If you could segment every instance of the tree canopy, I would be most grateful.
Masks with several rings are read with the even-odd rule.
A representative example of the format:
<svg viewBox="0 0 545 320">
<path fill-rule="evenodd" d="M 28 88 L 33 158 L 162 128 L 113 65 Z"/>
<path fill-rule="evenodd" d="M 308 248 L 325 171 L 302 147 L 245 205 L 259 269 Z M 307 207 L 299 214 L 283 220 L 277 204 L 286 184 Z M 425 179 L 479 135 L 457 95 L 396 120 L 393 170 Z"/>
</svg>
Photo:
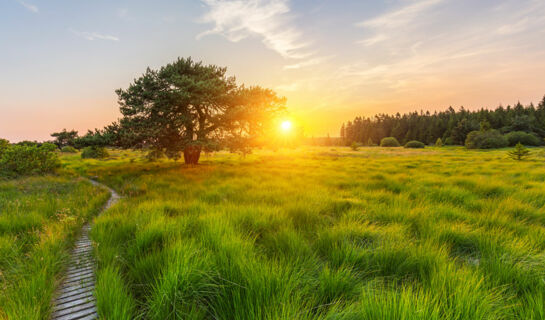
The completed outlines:
<svg viewBox="0 0 545 320">
<path fill-rule="evenodd" d="M 163 153 L 170 158 L 178 159 L 183 151 L 185 163 L 197 164 L 201 150 L 213 150 L 223 146 L 235 151 L 247 152 L 249 148 L 259 145 L 276 115 L 285 110 L 285 98 L 280 98 L 271 90 L 258 87 L 247 87 L 237 85 L 235 78 L 226 75 L 226 68 L 196 62 L 189 58 L 181 58 L 155 71 L 149 68 L 126 89 L 117 89 L 122 119 L 105 129 L 116 137 L 116 143 L 122 147 L 146 149 L 158 153 Z"/>
<path fill-rule="evenodd" d="M 398 113 L 396 115 L 378 114 L 371 118 L 359 117 L 342 125 L 340 134 L 344 144 L 349 145 L 353 142 L 359 142 L 363 143 L 369 140 L 378 141 L 385 137 L 391 136 L 396 138 L 403 143 L 413 140 L 421 141 L 427 144 L 432 144 L 440 138 L 445 144 L 454 144 L 463 145 L 469 133 L 475 131 L 487 131 L 493 128 L 503 134 L 518 131 L 527 133 L 540 138 L 541 142 L 545 136 L 545 96 L 536 108 L 532 103 L 526 107 L 519 103 L 514 106 L 500 106 L 493 110 L 483 109 L 471 111 L 461 108 L 457 112 L 451 107 L 445 111 L 432 113 L 428 112 L 414 112 L 402 115 Z"/>
<path fill-rule="evenodd" d="M 65 129 L 61 130 L 63 131 L 52 133 L 51 136 L 52 137 L 56 139 L 52 142 L 55 144 L 60 148 L 64 147 L 65 146 L 74 146 L 75 142 L 78 137 L 78 131 L 73 130 L 69 131 Z"/>
</svg>

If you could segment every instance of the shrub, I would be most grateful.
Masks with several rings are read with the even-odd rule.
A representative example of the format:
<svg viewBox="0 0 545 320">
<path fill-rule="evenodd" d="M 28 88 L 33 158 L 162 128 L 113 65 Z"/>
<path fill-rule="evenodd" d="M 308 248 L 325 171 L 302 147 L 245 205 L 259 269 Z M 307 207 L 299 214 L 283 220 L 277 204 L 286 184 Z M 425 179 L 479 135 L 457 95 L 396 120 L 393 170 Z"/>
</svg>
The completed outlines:
<svg viewBox="0 0 545 320">
<path fill-rule="evenodd" d="M 425 148 L 425 144 L 419 141 L 413 140 L 414 141 L 410 141 L 405 144 L 405 148 Z"/>
<path fill-rule="evenodd" d="M 37 148 L 41 144 L 36 141 L 31 141 L 25 140 L 23 141 L 17 142 L 16 145 L 23 146 L 37 146 Z"/>
<path fill-rule="evenodd" d="M 350 146 L 352 150 L 357 151 L 361 145 L 360 143 L 356 142 L 352 142 L 352 144 Z"/>
<path fill-rule="evenodd" d="M 146 155 L 146 159 L 151 162 L 157 161 L 165 156 L 164 152 L 160 149 L 151 149 Z"/>
<path fill-rule="evenodd" d="M 521 131 L 514 131 L 505 135 L 506 138 L 508 142 L 509 146 L 514 146 L 520 143 L 524 145 L 531 146 L 537 146 L 541 145 L 541 141 L 536 135 L 528 133 Z"/>
<path fill-rule="evenodd" d="M 469 149 L 481 149 L 502 148 L 508 145 L 507 139 L 496 130 L 489 130 L 487 131 L 473 131 L 468 134 L 465 142 L 465 146 Z"/>
<path fill-rule="evenodd" d="M 73 148 L 75 147 L 69 146 L 64 146 L 63 148 L 62 146 L 61 152 L 66 153 L 77 153 L 77 149 Z"/>
<path fill-rule="evenodd" d="M 0 176 L 10 177 L 14 177 L 22 175 L 29 175 L 50 173 L 60 166 L 59 160 L 55 152 L 56 146 L 49 143 L 45 143 L 41 146 L 32 145 L 34 146 L 20 145 L 2 146 L 0 153 Z"/>
<path fill-rule="evenodd" d="M 437 147 L 441 147 L 443 146 L 443 142 L 441 138 L 438 138 L 436 141 L 435 146 Z"/>
<path fill-rule="evenodd" d="M 109 154 L 106 149 L 107 148 L 94 146 L 88 146 L 90 147 L 85 147 L 82 152 L 81 157 L 85 159 L 86 158 L 101 159 L 109 157 Z"/>
<path fill-rule="evenodd" d="M 508 156 L 515 160 L 517 160 L 519 161 L 530 156 L 530 151 L 526 148 L 520 142 L 518 143 L 517 143 L 514 150 L 508 152 Z"/>
<path fill-rule="evenodd" d="M 372 139 L 370 137 L 367 142 L 367 146 L 374 146 L 376 145 Z"/>
<path fill-rule="evenodd" d="M 0 160 L 1 158 L 3 153 L 10 145 L 9 141 L 5 139 L 0 139 Z"/>
<path fill-rule="evenodd" d="M 400 145 L 398 141 L 395 137 L 386 137 L 381 140 L 380 145 L 382 147 L 400 147 Z"/>
</svg>

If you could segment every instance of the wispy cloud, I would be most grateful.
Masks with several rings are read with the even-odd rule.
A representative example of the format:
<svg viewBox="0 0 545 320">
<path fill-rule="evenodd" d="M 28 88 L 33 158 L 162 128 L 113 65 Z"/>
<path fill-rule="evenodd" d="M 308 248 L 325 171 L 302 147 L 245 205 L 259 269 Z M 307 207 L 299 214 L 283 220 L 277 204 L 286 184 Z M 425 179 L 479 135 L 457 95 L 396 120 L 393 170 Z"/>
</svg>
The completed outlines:
<svg viewBox="0 0 545 320">
<path fill-rule="evenodd" d="M 23 1 L 18 1 L 20 4 L 28 10 L 34 13 L 38 13 L 39 12 L 39 8 L 35 5 L 28 3 L 27 3 Z"/>
<path fill-rule="evenodd" d="M 483 3 L 473 7 L 473 0 L 401 0 L 394 2 L 387 11 L 354 24 L 362 33 L 361 38 L 352 40 L 358 45 L 357 54 L 345 55 L 341 52 L 337 61 L 343 63 L 332 66 L 330 70 L 323 70 L 324 77 L 303 80 L 280 88 L 288 91 L 293 88 L 301 89 L 316 87 L 322 99 L 334 104 L 335 99 L 347 99 L 338 103 L 342 105 L 361 105 L 366 104 L 390 106 L 409 101 L 443 101 L 448 96 L 454 103 L 464 99 L 470 91 L 486 90 L 512 85 L 512 81 L 504 77 L 507 73 L 517 76 L 532 69 L 527 61 L 538 61 L 544 54 L 539 40 L 544 34 L 535 31 L 545 29 L 545 2 L 541 0 L 502 0 L 502 5 L 494 7 Z M 343 84 L 332 87 L 330 83 Z M 423 90 L 428 93 L 422 98 Z M 317 74 L 314 69 L 308 71 Z M 470 6 L 473 11 L 467 11 Z"/>
<path fill-rule="evenodd" d="M 385 34 L 378 34 L 376 35 L 371 37 L 363 40 L 357 41 L 357 43 L 362 44 L 366 46 L 371 46 L 384 41 L 388 39 L 390 37 Z"/>
<path fill-rule="evenodd" d="M 410 4 L 406 6 L 371 19 L 355 24 L 360 27 L 385 28 L 394 28 L 402 26 L 407 24 L 414 20 L 419 14 L 427 10 L 444 1 L 445 0 L 422 0 L 418 1 L 414 1 Z"/>
<path fill-rule="evenodd" d="M 334 57 L 332 56 L 323 56 L 325 57 L 321 57 L 311 58 L 297 63 L 284 66 L 285 71 L 286 70 L 299 69 L 303 68 L 317 65 L 325 62 Z"/>
<path fill-rule="evenodd" d="M 527 17 L 515 23 L 503 25 L 502 26 L 498 28 L 497 32 L 501 35 L 510 35 L 525 31 L 529 24 L 529 21 Z"/>
<path fill-rule="evenodd" d="M 225 37 L 232 42 L 237 42 L 249 37 L 259 37 L 266 46 L 286 58 L 301 59 L 309 57 L 312 54 L 303 50 L 310 44 L 301 40 L 301 34 L 295 27 L 291 26 L 290 19 L 290 8 L 288 0 L 201 0 L 209 10 L 203 17 L 203 22 L 215 24 L 215 27 L 198 35 L 198 39 L 211 34 L 219 34 Z"/>
<path fill-rule="evenodd" d="M 418 1 L 413 1 L 408 5 L 383 14 L 373 18 L 357 23 L 356 26 L 373 30 L 376 32 L 376 35 L 355 42 L 366 46 L 371 46 L 380 43 L 389 39 L 399 31 L 399 29 L 407 27 L 414 21 L 424 12 L 445 1 L 443 0 L 416 0 Z"/>
<path fill-rule="evenodd" d="M 69 30 L 75 35 L 90 41 L 98 40 L 119 41 L 119 38 L 115 36 L 107 34 L 103 34 L 95 32 L 83 32 L 72 29 Z"/>
</svg>

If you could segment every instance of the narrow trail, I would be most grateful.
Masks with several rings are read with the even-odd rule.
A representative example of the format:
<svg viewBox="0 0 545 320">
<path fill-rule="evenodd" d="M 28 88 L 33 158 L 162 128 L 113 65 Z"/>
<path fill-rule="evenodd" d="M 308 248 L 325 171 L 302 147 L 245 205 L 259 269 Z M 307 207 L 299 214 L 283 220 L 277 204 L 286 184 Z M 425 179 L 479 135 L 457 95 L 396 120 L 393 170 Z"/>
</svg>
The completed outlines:
<svg viewBox="0 0 545 320">
<path fill-rule="evenodd" d="M 93 294 L 95 283 L 95 270 L 96 264 L 92 252 L 92 245 L 89 236 L 89 232 L 92 224 L 88 223 L 83 226 L 81 234 L 75 243 L 75 247 L 72 252 L 68 267 L 63 280 L 56 293 L 55 298 L 52 302 L 52 320 L 80 320 L 97 319 L 98 315 L 95 298 Z M 110 188 L 93 180 L 89 180 L 92 184 L 107 189 L 110 193 L 110 198 L 102 209 L 101 213 L 109 208 L 117 202 L 120 198 L 118 194 Z"/>
</svg>

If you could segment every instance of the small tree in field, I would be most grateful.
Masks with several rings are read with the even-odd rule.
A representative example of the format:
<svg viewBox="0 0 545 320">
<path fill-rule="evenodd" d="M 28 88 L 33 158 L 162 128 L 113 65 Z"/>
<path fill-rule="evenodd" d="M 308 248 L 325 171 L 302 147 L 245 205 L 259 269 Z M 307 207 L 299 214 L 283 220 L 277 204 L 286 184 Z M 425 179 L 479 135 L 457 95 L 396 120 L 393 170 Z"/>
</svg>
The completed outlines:
<svg viewBox="0 0 545 320">
<path fill-rule="evenodd" d="M 443 146 L 443 142 L 441 138 L 438 138 L 436 141 L 435 146 L 437 147 L 441 147 Z"/>
<path fill-rule="evenodd" d="M 369 138 L 367 142 L 367 146 L 374 146 L 374 142 L 373 142 L 372 138 Z"/>
<path fill-rule="evenodd" d="M 352 142 L 350 146 L 353 151 L 358 151 L 359 147 L 361 146 L 360 143 L 356 142 Z"/>
<path fill-rule="evenodd" d="M 530 153 L 531 152 L 520 143 L 517 143 L 517 144 L 514 149 L 514 150 L 508 152 L 509 157 L 513 158 L 512 159 L 520 161 L 528 157 L 529 157 Z"/>
</svg>

